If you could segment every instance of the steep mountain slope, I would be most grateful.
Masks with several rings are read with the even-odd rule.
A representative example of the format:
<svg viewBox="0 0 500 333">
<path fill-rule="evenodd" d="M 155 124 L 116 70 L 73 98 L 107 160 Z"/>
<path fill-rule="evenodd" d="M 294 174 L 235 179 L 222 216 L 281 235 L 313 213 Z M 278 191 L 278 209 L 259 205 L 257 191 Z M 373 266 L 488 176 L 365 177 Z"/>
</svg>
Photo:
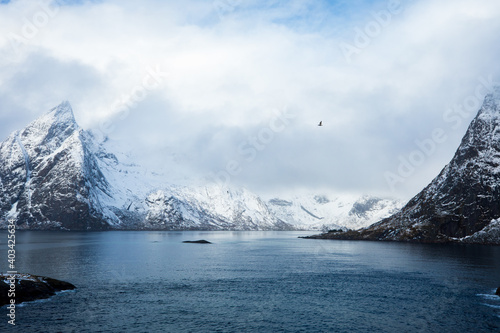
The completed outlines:
<svg viewBox="0 0 500 333">
<path fill-rule="evenodd" d="M 412 199 L 408 203 L 401 211 L 365 229 L 343 233 L 330 233 L 319 237 L 323 238 L 359 239 L 435 242 L 454 241 L 500 243 L 500 227 L 497 220 L 500 216 L 500 89 L 496 88 L 494 93 L 487 95 L 477 115 L 470 125 L 461 143 L 452 160 L 426 188 Z"/>
<path fill-rule="evenodd" d="M 100 212 L 101 209 L 98 198 L 107 192 L 108 184 L 97 166 L 96 159 L 87 147 L 88 135 L 76 123 L 69 103 L 65 102 L 27 126 L 24 130 L 13 133 L 0 145 L 0 182 L 1 186 L 0 207 L 1 216 L 17 219 L 19 228 L 40 229 L 54 228 L 83 229 L 101 229 L 106 227 Z"/>
<path fill-rule="evenodd" d="M 153 228 L 157 226 L 170 225 L 169 229 L 180 230 L 192 230 L 196 229 L 211 230 L 292 230 L 296 227 L 282 221 L 271 213 L 264 201 L 254 194 L 244 189 L 233 189 L 215 185 L 199 187 L 171 187 L 165 190 L 158 190 L 148 195 L 146 202 L 148 206 L 148 212 L 146 218 L 146 225 Z"/>
</svg>

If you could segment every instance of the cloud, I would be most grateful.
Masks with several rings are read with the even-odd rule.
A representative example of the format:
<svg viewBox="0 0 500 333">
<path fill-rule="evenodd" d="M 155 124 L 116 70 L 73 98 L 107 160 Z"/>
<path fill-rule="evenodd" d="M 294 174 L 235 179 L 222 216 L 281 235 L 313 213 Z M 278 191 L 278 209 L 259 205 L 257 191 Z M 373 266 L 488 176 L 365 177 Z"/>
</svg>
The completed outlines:
<svg viewBox="0 0 500 333">
<path fill-rule="evenodd" d="M 161 156 L 172 157 L 194 176 L 207 178 L 226 170 L 229 162 L 237 161 L 240 167 L 230 181 L 264 193 L 291 188 L 324 188 L 339 191 L 385 194 L 407 198 L 425 186 L 451 158 L 473 114 L 468 115 L 456 129 L 443 119 L 443 114 L 475 91 L 481 77 L 498 77 L 500 4 L 495 0 L 385 1 L 239 1 L 235 0 L 197 1 L 86 1 L 47 6 L 29 1 L 17 0 L 0 6 L 0 52 L 3 56 L 0 61 L 0 131 L 4 137 L 63 99 L 70 99 L 81 126 L 99 131 L 106 120 L 113 130 L 108 133 L 111 138 L 141 152 L 144 163 L 161 164 Z M 396 173 L 401 160 L 417 149 L 416 140 L 429 139 L 436 128 L 442 128 L 447 136 L 413 173 L 391 189 L 385 176 L 388 172 Z M 289 110 L 294 116 L 282 131 L 275 132 L 265 145 L 245 146 L 251 138 L 265 132 L 277 111 Z M 157 86 L 150 77 L 152 70 L 162 74 Z M 355 52 L 346 55 L 345 44 L 354 47 Z M 28 39 L 25 35 L 31 23 L 35 27 Z M 256 152 L 250 161 L 250 148 Z M 316 126 L 321 119 L 326 126 Z"/>
</svg>

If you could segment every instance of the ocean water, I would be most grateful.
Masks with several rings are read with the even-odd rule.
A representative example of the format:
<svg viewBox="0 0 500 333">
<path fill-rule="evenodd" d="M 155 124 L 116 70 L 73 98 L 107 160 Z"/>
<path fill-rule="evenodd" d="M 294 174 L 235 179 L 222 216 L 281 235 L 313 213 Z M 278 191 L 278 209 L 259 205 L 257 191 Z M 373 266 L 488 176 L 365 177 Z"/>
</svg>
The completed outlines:
<svg viewBox="0 0 500 333">
<path fill-rule="evenodd" d="M 60 293 L 51 299 L 24 304 L 16 309 L 16 327 L 8 326 L 5 306 L 0 311 L 0 332 L 293 332 L 500 332 L 500 297 L 493 295 L 500 282 L 500 247 L 488 246 L 413 244 L 351 241 L 308 240 L 296 238 L 309 232 L 18 232 L 17 236 L 16 270 L 65 280 L 77 286 L 77 290 Z M 0 234 L 0 269 L 7 271 L 6 232 Z M 185 244 L 181 241 L 207 239 L 214 244 Z"/>
</svg>

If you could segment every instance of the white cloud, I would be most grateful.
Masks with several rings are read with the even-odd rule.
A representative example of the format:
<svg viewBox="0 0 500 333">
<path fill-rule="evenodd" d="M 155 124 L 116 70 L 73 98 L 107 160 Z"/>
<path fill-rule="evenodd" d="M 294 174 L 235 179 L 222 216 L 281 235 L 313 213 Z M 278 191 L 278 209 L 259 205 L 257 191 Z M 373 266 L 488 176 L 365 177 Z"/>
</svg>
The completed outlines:
<svg viewBox="0 0 500 333">
<path fill-rule="evenodd" d="M 408 198 L 424 187 L 450 159 L 473 113 L 456 130 L 443 120 L 445 110 L 464 101 L 465 97 L 473 93 L 480 76 L 498 76 L 500 4 L 494 0 L 401 1 L 402 12 L 391 16 L 390 23 L 370 38 L 370 43 L 347 61 L 339 46 L 342 42 L 354 45 L 357 32 L 377 22 L 373 13 L 388 9 L 388 1 L 339 1 L 333 5 L 323 1 L 248 2 L 227 0 L 215 1 L 145 1 L 107 1 L 62 7 L 24 44 L 15 44 L 17 49 L 12 57 L 12 34 L 22 36 L 23 27 L 44 9 L 27 0 L 0 6 L 1 54 L 11 56 L 0 59 L 1 130 L 4 137 L 23 119 L 26 123 L 61 100 L 70 99 L 79 122 L 86 128 L 97 128 L 104 119 L 112 119 L 115 129 L 109 136 L 122 140 L 129 146 L 133 140 L 146 153 L 158 152 L 175 154 L 200 175 L 223 170 L 229 160 L 238 160 L 243 168 L 231 180 L 262 192 L 290 186 L 331 188 L 337 190 L 390 194 L 383 173 L 397 170 L 400 156 L 406 157 L 417 148 L 414 141 L 429 138 L 434 128 L 444 128 L 448 139 L 391 194 Z M 275 111 L 288 107 L 296 116 L 250 163 L 237 149 L 268 125 Z M 159 87 L 147 91 L 124 118 L 116 106 L 118 102 L 129 99 L 143 83 L 151 68 L 167 73 Z M 325 127 L 316 126 L 321 119 Z M 14 111 L 21 117 L 14 120 Z"/>
</svg>

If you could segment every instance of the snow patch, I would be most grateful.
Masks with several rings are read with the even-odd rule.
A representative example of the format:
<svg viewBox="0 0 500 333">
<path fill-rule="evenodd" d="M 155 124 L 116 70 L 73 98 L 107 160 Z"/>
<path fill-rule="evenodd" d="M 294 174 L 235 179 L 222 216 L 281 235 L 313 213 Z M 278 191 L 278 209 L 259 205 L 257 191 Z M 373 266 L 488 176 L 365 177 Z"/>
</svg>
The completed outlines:
<svg viewBox="0 0 500 333">
<path fill-rule="evenodd" d="M 17 210 L 17 208 L 18 202 L 16 202 L 12 205 L 11 209 L 7 212 L 7 219 L 16 219 L 19 213 Z"/>
<path fill-rule="evenodd" d="M 472 235 L 459 239 L 464 242 L 484 242 L 491 243 L 500 244 L 500 218 L 491 221 L 490 223 L 481 230 L 477 232 Z"/>
</svg>

